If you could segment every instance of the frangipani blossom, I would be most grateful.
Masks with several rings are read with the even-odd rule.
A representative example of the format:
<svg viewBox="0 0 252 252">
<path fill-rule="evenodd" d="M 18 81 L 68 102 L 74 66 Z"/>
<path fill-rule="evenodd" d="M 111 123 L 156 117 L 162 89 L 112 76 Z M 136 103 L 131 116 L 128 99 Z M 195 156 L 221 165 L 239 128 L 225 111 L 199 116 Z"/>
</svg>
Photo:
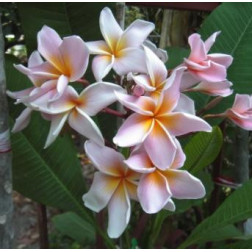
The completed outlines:
<svg viewBox="0 0 252 252">
<path fill-rule="evenodd" d="M 146 66 L 148 75 L 144 74 L 135 75 L 131 74 L 128 76 L 133 79 L 136 84 L 141 87 L 147 92 L 146 95 L 150 96 L 155 99 L 158 99 L 162 91 L 167 88 L 170 84 L 169 77 L 167 80 L 168 74 L 165 64 L 164 66 L 164 64 L 157 56 L 152 50 L 147 47 L 144 47 Z"/>
<path fill-rule="evenodd" d="M 237 125 L 242 128 L 246 130 L 252 130 L 252 97 L 251 95 L 241 94 L 236 94 L 234 103 L 232 107 L 233 108 L 228 109 L 223 115 L 227 117 Z"/>
<path fill-rule="evenodd" d="M 166 63 L 168 59 L 168 55 L 166 50 L 159 48 L 157 48 L 157 47 L 154 43 L 147 39 L 147 40 L 144 41 L 143 45 L 147 47 L 153 51 L 158 57 L 161 61 L 165 63 L 165 61 Z"/>
<path fill-rule="evenodd" d="M 74 87 L 68 86 L 60 98 L 48 104 L 46 101 L 51 99 L 51 97 L 55 95 L 55 90 L 52 90 L 30 103 L 30 106 L 34 109 L 47 114 L 51 115 L 51 125 L 45 148 L 49 146 L 56 138 L 67 120 L 71 128 L 72 128 L 82 135 L 90 139 L 99 144 L 104 144 L 104 140 L 98 127 L 90 117 L 95 115 L 104 108 L 116 101 L 116 97 L 113 91 L 121 92 L 125 92 L 120 86 L 110 83 L 102 82 L 100 83 L 96 83 L 91 85 L 82 91 L 80 95 L 75 91 Z"/>
<path fill-rule="evenodd" d="M 231 64 L 233 60 L 232 56 L 226 54 L 218 53 L 208 54 L 208 53 L 215 41 L 220 32 L 215 32 L 204 42 L 199 34 L 194 33 L 187 39 L 191 49 L 191 52 L 188 58 L 184 60 L 184 64 L 188 69 L 183 78 L 181 89 L 186 89 L 201 81 L 214 82 L 220 82 L 226 80 L 227 73 L 227 69 Z"/>
<path fill-rule="evenodd" d="M 113 15 L 110 9 L 106 7 L 102 11 L 100 15 L 100 29 L 105 41 L 100 41 L 88 42 L 87 45 L 91 53 L 96 55 L 93 60 L 92 65 L 92 69 L 95 77 L 97 81 L 102 80 L 109 72 L 113 68 L 117 74 L 122 75 L 126 74 L 130 72 L 146 72 L 144 64 L 144 54 L 141 46 L 149 34 L 153 31 L 155 27 L 153 23 L 148 22 L 141 20 L 135 20 L 124 32 L 120 27 Z"/>
<path fill-rule="evenodd" d="M 89 158 L 99 171 L 95 173 L 93 182 L 89 191 L 83 197 L 83 199 L 85 206 L 96 212 L 99 212 L 108 205 L 108 229 L 107 229 L 109 237 L 114 238 L 118 238 L 123 232 L 129 222 L 131 211 L 130 198 L 136 199 L 136 180 L 139 179 L 139 174 L 129 169 L 124 162 L 124 158 L 121 153 L 119 153 L 112 149 L 104 146 L 100 146 L 88 140 L 85 144 L 85 151 Z"/>
<path fill-rule="evenodd" d="M 122 125 L 113 139 L 114 143 L 122 147 L 128 147 L 143 143 L 145 149 L 155 166 L 161 169 L 165 169 L 170 166 L 174 159 L 177 148 L 173 137 L 183 135 L 191 132 L 202 131 L 211 131 L 211 126 L 200 118 L 190 113 L 180 112 L 176 112 L 174 111 L 178 103 L 180 96 L 179 86 L 184 69 L 183 67 L 174 71 L 170 77 L 171 85 L 167 89 L 163 91 L 157 103 L 151 97 L 143 96 L 137 97 L 119 93 L 116 93 L 118 100 L 126 107 L 136 112 L 127 118 Z"/>
<path fill-rule="evenodd" d="M 57 80 L 57 93 L 62 94 L 68 83 L 76 81 L 82 77 L 86 71 L 89 59 L 89 52 L 87 47 L 83 40 L 78 36 L 72 36 L 66 37 L 62 40 L 55 30 L 44 25 L 40 32 L 39 30 L 37 37 L 38 43 L 38 51 L 33 52 L 30 57 L 28 63 L 28 67 L 24 67 L 23 65 L 16 65 L 15 67 L 21 72 L 27 75 L 33 83 L 37 87 L 41 86 L 45 81 L 52 80 Z M 45 61 L 41 58 L 40 54 L 44 57 Z"/>
<path fill-rule="evenodd" d="M 200 180 L 193 176 L 188 172 L 184 170 L 178 170 L 178 168 L 182 167 L 185 160 L 185 156 L 178 141 L 174 140 L 177 147 L 177 150 L 173 161 L 170 166 L 162 170 L 156 167 L 152 162 L 145 150 L 141 147 L 133 151 L 130 156 L 125 162 L 131 169 L 143 174 L 140 179 L 137 190 L 138 199 L 143 209 L 147 213 L 156 213 L 164 208 L 171 211 L 175 211 L 175 206 L 171 198 L 184 199 L 196 199 L 204 197 L 205 193 L 205 189 Z"/>
<path fill-rule="evenodd" d="M 232 87 L 232 83 L 226 80 L 225 81 L 219 82 L 207 82 L 205 81 L 200 83 L 194 87 L 188 90 L 189 91 L 199 92 L 204 93 L 211 96 L 217 96 L 226 97 L 232 94 L 233 92 L 233 90 L 229 89 Z"/>
</svg>

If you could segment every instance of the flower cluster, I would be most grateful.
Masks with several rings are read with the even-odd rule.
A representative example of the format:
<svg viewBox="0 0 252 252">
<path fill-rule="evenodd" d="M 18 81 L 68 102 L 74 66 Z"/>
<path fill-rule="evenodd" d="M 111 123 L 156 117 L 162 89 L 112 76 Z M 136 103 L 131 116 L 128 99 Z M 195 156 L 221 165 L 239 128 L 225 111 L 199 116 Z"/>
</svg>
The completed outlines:
<svg viewBox="0 0 252 252">
<path fill-rule="evenodd" d="M 104 8 L 100 15 L 100 27 L 104 40 L 85 42 L 78 36 L 71 36 L 61 39 L 57 33 L 45 25 L 38 34 L 38 51 L 33 52 L 29 59 L 27 68 L 21 65 L 14 66 L 28 77 L 34 85 L 30 88 L 16 92 L 7 91 L 9 96 L 24 104 L 26 108 L 16 120 L 13 130 L 15 132 L 22 130 L 28 125 L 32 111 L 37 111 L 52 124 L 44 147 L 48 147 L 56 139 L 66 122 L 73 129 L 88 139 L 85 143 L 85 152 L 97 169 L 90 189 L 83 197 L 85 206 L 97 212 L 108 206 L 108 233 L 110 237 L 117 238 L 122 234 L 129 222 L 131 210 L 130 199 L 139 201 L 143 210 L 147 213 L 156 213 L 162 209 L 175 210 L 175 205 L 172 199 L 196 199 L 204 197 L 205 189 L 200 180 L 181 168 L 186 158 L 177 137 L 191 133 L 201 131 L 210 132 L 212 128 L 206 121 L 196 115 L 194 101 L 184 93 L 189 92 L 200 92 L 213 96 L 220 96 L 224 97 L 232 94 L 232 83 L 227 80 L 227 68 L 231 65 L 233 58 L 229 55 L 218 53 L 212 54 L 208 53 L 220 32 L 215 33 L 204 42 L 198 34 L 193 34 L 188 38 L 191 52 L 188 58 L 176 68 L 168 72 L 164 63 L 167 59 L 167 54 L 147 40 L 148 35 L 155 29 L 154 24 L 140 20 L 135 20 L 124 32 L 119 26 L 109 8 Z M 120 115 L 125 119 L 112 141 L 116 146 L 129 148 L 131 154 L 126 159 L 118 150 L 106 146 L 101 132 L 91 117 L 97 115 L 100 111 L 111 112 L 108 106 L 116 101 L 120 102 L 128 112 Z M 251 97 L 247 95 L 237 95 L 233 107 L 225 112 L 216 116 L 227 117 L 241 127 L 250 130 L 252 129 L 252 108 Z M 92 61 L 92 70 L 97 83 L 90 84 L 83 77 L 87 69 L 90 53 L 95 55 Z M 127 90 L 121 85 L 122 81 L 116 84 L 102 81 L 113 68 L 119 79 L 129 83 Z M 80 82 L 88 85 L 80 94 L 68 83 Z M 115 115 L 121 112 L 113 111 Z"/>
</svg>

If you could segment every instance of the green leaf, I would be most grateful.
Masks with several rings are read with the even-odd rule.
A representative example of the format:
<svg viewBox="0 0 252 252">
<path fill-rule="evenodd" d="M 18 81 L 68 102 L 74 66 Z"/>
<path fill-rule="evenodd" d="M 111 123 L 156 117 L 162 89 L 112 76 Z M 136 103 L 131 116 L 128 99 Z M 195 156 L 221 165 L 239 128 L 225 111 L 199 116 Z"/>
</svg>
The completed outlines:
<svg viewBox="0 0 252 252">
<path fill-rule="evenodd" d="M 183 63 L 185 57 L 186 59 L 189 55 L 190 51 L 187 49 L 179 47 L 167 47 L 166 50 L 168 54 L 169 59 L 168 60 L 166 63 L 166 65 L 168 69 L 173 69 L 175 68 L 182 63 Z"/>
<path fill-rule="evenodd" d="M 195 174 L 213 162 L 217 156 L 221 148 L 223 140 L 221 130 L 217 127 L 213 127 L 213 131 L 209 133 L 203 132 L 198 133 L 194 136 L 192 138 L 186 146 L 184 150 L 186 157 L 186 161 L 184 165 L 183 169 L 190 171 L 193 174 Z"/>
<path fill-rule="evenodd" d="M 222 3 L 219 7 L 210 14 L 204 22 L 200 31 L 201 35 L 205 39 L 216 31 L 222 31 L 211 50 L 211 53 L 222 53 L 231 54 L 234 58 L 233 64 L 228 68 L 228 79 L 233 82 L 233 88 L 236 93 L 252 93 L 252 87 L 251 83 L 252 75 L 251 67 L 252 63 L 252 49 L 251 45 L 252 41 L 252 3 Z M 213 111 L 216 112 L 222 112 L 227 108 L 231 106 L 233 101 L 234 95 L 232 95 L 221 102 Z"/>
<path fill-rule="evenodd" d="M 27 129 L 19 133 L 12 134 L 13 164 L 13 170 L 14 188 L 27 197 L 39 202 L 66 210 L 70 210 L 80 214 L 90 220 L 90 217 L 83 205 L 81 198 L 86 189 L 84 179 L 82 175 L 80 163 L 77 157 L 77 153 L 69 136 L 65 135 L 58 138 L 54 144 L 49 149 L 43 149 L 47 135 L 49 131 L 49 123 L 40 117 L 40 115 L 34 112 L 31 122 Z M 6 66 L 7 88 L 12 91 L 19 90 L 27 87 L 27 78 L 13 68 L 14 59 L 6 56 Z M 12 124 L 19 114 L 24 109 L 23 105 L 14 105 L 14 100 L 10 100 L 9 107 Z"/>
<path fill-rule="evenodd" d="M 47 25 L 56 30 L 61 36 L 78 35 L 82 37 L 85 41 L 92 40 L 101 40 L 101 35 L 99 25 L 99 21 L 100 11 L 106 6 L 112 7 L 116 4 L 110 3 L 62 3 L 58 2 L 58 3 L 49 2 L 45 3 L 40 3 L 34 2 L 32 3 L 18 3 L 18 8 L 21 19 L 22 27 L 25 35 L 26 41 L 27 46 L 30 52 L 37 48 L 37 32 L 41 29 L 43 25 Z"/>
<path fill-rule="evenodd" d="M 230 195 L 215 212 L 215 213 L 206 219 L 195 228 L 187 239 L 179 248 L 185 248 L 193 244 L 196 244 L 207 241 L 212 237 L 209 237 L 209 233 L 211 234 L 228 225 L 250 218 L 252 215 L 252 203 L 251 199 L 252 189 L 252 180 L 250 180 Z"/>
<path fill-rule="evenodd" d="M 87 222 L 82 218 L 79 217 L 79 216 L 72 212 L 68 212 L 55 216 L 52 220 L 56 228 L 57 229 L 63 234 L 70 237 L 79 243 L 84 245 L 87 244 L 93 244 L 95 240 L 95 231 L 94 226 Z"/>
<path fill-rule="evenodd" d="M 245 240 L 236 242 L 229 244 L 224 247 L 226 249 L 251 249 L 252 247 L 252 239 L 248 239 L 250 240 Z"/>
</svg>

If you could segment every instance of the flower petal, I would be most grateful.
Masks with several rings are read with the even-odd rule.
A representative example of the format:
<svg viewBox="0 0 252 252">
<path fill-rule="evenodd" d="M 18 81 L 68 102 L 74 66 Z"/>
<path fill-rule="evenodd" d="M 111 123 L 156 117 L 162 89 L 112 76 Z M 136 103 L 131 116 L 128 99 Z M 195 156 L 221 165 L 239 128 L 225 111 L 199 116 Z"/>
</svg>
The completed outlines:
<svg viewBox="0 0 252 252">
<path fill-rule="evenodd" d="M 60 46 L 59 50 L 62 56 L 64 62 L 65 68 L 67 72 L 63 74 L 68 76 L 70 80 L 71 81 L 75 81 L 82 77 L 86 71 L 88 65 L 89 59 L 89 51 L 86 45 L 82 39 L 78 36 L 71 36 L 63 39 L 63 41 Z"/>
<path fill-rule="evenodd" d="M 195 75 L 194 75 L 189 71 L 185 71 L 183 74 L 181 81 L 180 89 L 181 91 L 182 92 L 187 89 L 193 86 L 199 82 L 200 81 L 198 77 Z"/>
<path fill-rule="evenodd" d="M 131 74 L 133 73 L 129 73 L 127 77 L 128 79 L 133 80 L 134 80 L 135 83 L 143 88 L 145 89 L 143 90 L 150 91 L 154 91 L 155 89 L 155 87 L 152 87 L 152 86 L 149 76 L 144 74 L 136 75 Z"/>
<path fill-rule="evenodd" d="M 173 111 L 176 112 L 182 112 L 191 114 L 195 115 L 195 105 L 193 100 L 189 97 L 183 94 L 180 94 L 180 97 L 178 101 L 177 105 Z"/>
<path fill-rule="evenodd" d="M 31 117 L 32 109 L 28 108 L 27 108 L 23 110 L 16 120 L 12 130 L 13 133 L 19 132 L 20 131 L 27 127 L 28 123 L 29 124 Z"/>
<path fill-rule="evenodd" d="M 114 92 L 115 91 L 119 93 L 124 93 L 126 92 L 121 86 L 107 82 L 99 82 L 89 86 L 80 94 L 80 98 L 83 102 L 83 104 L 77 107 L 82 110 L 89 115 L 92 116 L 96 115 L 96 114 L 109 105 L 117 101 L 117 98 Z"/>
<path fill-rule="evenodd" d="M 174 138 L 174 142 L 175 142 L 177 148 L 173 163 L 171 165 L 169 168 L 170 169 L 177 169 L 182 167 L 183 166 L 186 159 L 186 157 L 179 142 L 176 138 Z"/>
<path fill-rule="evenodd" d="M 49 133 L 45 144 L 44 149 L 50 146 L 56 139 L 63 127 L 68 117 L 69 113 L 62 113 L 64 114 L 54 115 L 51 118 L 51 123 Z"/>
<path fill-rule="evenodd" d="M 59 51 L 59 47 L 62 42 L 61 38 L 60 37 L 55 30 L 45 25 L 44 25 L 42 29 L 38 32 L 37 38 L 38 42 L 38 50 L 42 56 L 61 72 L 63 73 L 64 71 L 64 62 L 61 56 Z"/>
<path fill-rule="evenodd" d="M 154 172 L 156 168 L 154 167 L 149 157 L 144 149 L 145 148 L 138 148 L 134 150 L 131 153 L 130 157 L 126 160 L 124 161 L 131 169 L 140 173 L 149 173 Z"/>
<path fill-rule="evenodd" d="M 114 177 L 110 176 L 107 175 L 100 172 L 96 172 L 94 175 L 94 178 L 91 186 L 88 192 L 85 194 L 83 196 L 84 205 L 93 211 L 98 212 L 105 207 L 108 203 L 119 184 L 120 180 Z"/>
<path fill-rule="evenodd" d="M 28 65 L 29 69 L 31 67 L 35 67 L 42 64 L 44 62 L 40 55 L 38 51 L 33 51 L 28 60 Z"/>
<path fill-rule="evenodd" d="M 183 170 L 170 170 L 170 169 L 165 171 L 164 175 L 168 181 L 169 187 L 172 194 L 172 197 L 179 199 L 196 199 L 201 198 L 205 196 L 205 189 L 201 181 L 197 178 L 193 176 L 188 172 Z"/>
<path fill-rule="evenodd" d="M 131 209 L 129 197 L 127 191 L 123 182 L 121 182 L 119 186 L 117 188 L 110 200 L 108 206 L 108 227 L 107 231 L 110 238 L 117 238 L 123 233 L 126 228 L 128 224 L 130 219 Z"/>
<path fill-rule="evenodd" d="M 137 183 L 133 183 L 132 181 L 127 181 L 129 180 L 125 179 L 125 186 L 127 189 L 128 194 L 130 199 L 132 199 L 136 201 L 138 201 L 137 192 Z"/>
<path fill-rule="evenodd" d="M 233 60 L 233 57 L 230 55 L 218 53 L 213 53 L 215 54 L 208 54 L 208 59 L 214 61 L 214 62 L 224 66 L 227 68 L 228 67 L 232 64 Z"/>
<path fill-rule="evenodd" d="M 12 92 L 8 90 L 6 91 L 7 95 L 13 99 L 21 99 L 25 97 L 29 96 L 29 95 L 34 89 L 34 87 L 30 87 L 32 88 L 28 88 L 20 91 L 14 92 Z"/>
<path fill-rule="evenodd" d="M 100 25 L 100 29 L 102 34 L 104 38 L 111 50 L 112 52 L 115 49 L 118 41 L 123 32 L 121 28 L 115 19 L 112 12 L 111 11 L 108 7 L 105 7 L 101 12 L 99 21 Z"/>
<path fill-rule="evenodd" d="M 164 209 L 174 212 L 176 209 L 176 207 L 172 199 L 169 199 L 165 206 L 164 205 Z"/>
<path fill-rule="evenodd" d="M 188 42 L 190 46 L 191 50 L 191 51 L 190 55 L 188 59 L 193 61 L 198 62 L 205 60 L 206 60 L 207 56 L 205 47 L 204 43 L 201 38 L 199 34 L 195 33 L 191 35 L 190 35 L 188 39 Z"/>
<path fill-rule="evenodd" d="M 191 114 L 178 112 L 174 112 L 166 115 L 164 115 L 161 117 L 159 117 L 159 121 L 162 123 L 169 133 L 173 136 L 178 136 L 186 134 L 192 132 L 203 131 L 207 132 L 211 132 L 212 128 L 207 122 L 200 118 Z"/>
<path fill-rule="evenodd" d="M 109 73 L 113 66 L 114 62 L 114 57 L 110 55 L 104 55 L 100 56 L 95 56 L 92 62 L 92 70 L 96 80 L 99 81 L 100 81 Z"/>
<path fill-rule="evenodd" d="M 196 91 L 204 93 L 208 95 L 215 96 L 219 96 L 226 97 L 232 94 L 233 92 L 234 91 L 229 88 L 232 86 L 232 83 L 226 80 L 225 81 L 219 82 L 208 82 L 204 81 L 199 83 L 196 87 L 193 88 L 194 91 Z"/>
<path fill-rule="evenodd" d="M 144 48 L 144 49 L 146 57 L 146 63 L 148 71 L 148 73 L 150 76 L 152 84 L 156 88 L 162 84 L 166 78 L 168 74 L 167 70 L 164 64 L 149 48 L 145 47 Z"/>
<path fill-rule="evenodd" d="M 96 41 L 86 42 L 86 46 L 88 47 L 90 54 L 98 54 L 107 55 L 111 55 L 111 53 L 110 49 L 106 43 L 105 41 L 101 40 L 100 41 Z"/>
<path fill-rule="evenodd" d="M 138 48 L 127 48 L 118 52 L 115 56 L 115 62 L 113 66 L 113 68 L 118 75 L 123 75 L 127 74 L 131 72 L 136 73 L 145 73 L 147 72 L 147 68 L 146 68 L 144 51 L 142 49 Z"/>
<path fill-rule="evenodd" d="M 71 112 L 69 118 L 68 117 L 68 122 L 71 128 L 72 128 L 82 135 L 100 145 L 104 145 L 104 140 L 99 128 L 98 127 L 95 123 L 86 113 L 81 110 L 77 108 Z"/>
<path fill-rule="evenodd" d="M 208 53 L 212 46 L 214 44 L 217 37 L 217 36 L 222 32 L 218 31 L 214 33 L 204 42 L 205 46 L 206 53 Z"/>
<path fill-rule="evenodd" d="M 233 110 L 237 112 L 242 113 L 250 109 L 251 109 L 252 105 L 251 103 L 251 99 L 250 95 L 244 94 L 236 94 L 234 103 L 232 107 Z"/>
<path fill-rule="evenodd" d="M 154 165 L 161 170 L 166 169 L 171 165 L 174 159 L 176 151 L 176 146 L 172 138 L 168 132 L 162 127 L 160 123 L 156 120 L 154 125 L 150 133 L 144 142 L 144 147 Z"/>
<path fill-rule="evenodd" d="M 99 170 L 103 173 L 112 176 L 119 177 L 123 175 L 126 171 L 126 167 L 123 162 L 124 158 L 122 154 L 109 147 L 99 145 L 89 140 L 85 142 L 84 146 L 86 154 L 98 170 Z"/>
<path fill-rule="evenodd" d="M 117 50 L 121 50 L 130 47 L 137 47 L 141 46 L 151 32 L 155 29 L 155 25 L 152 23 L 147 21 L 141 20 L 135 20 L 132 24 L 127 27 L 127 28 L 123 33 L 118 43 L 118 45 Z"/>
<path fill-rule="evenodd" d="M 148 135 L 151 129 L 152 129 L 153 121 L 151 118 L 134 113 L 126 119 L 122 125 L 119 129 L 116 135 L 113 139 L 113 142 L 117 145 L 123 147 L 127 147 L 136 145 L 143 142 Z"/>
<path fill-rule="evenodd" d="M 140 97 L 119 93 L 115 91 L 115 94 L 119 102 L 126 107 L 136 112 L 137 113 L 144 115 L 149 116 L 153 115 L 153 111 L 155 110 L 155 106 L 156 106 L 154 101 L 152 98 L 145 96 L 140 96 Z"/>
<path fill-rule="evenodd" d="M 138 187 L 138 197 L 141 205 L 144 211 L 149 214 L 156 213 L 162 209 L 166 204 L 169 199 L 170 199 L 171 195 L 167 181 L 163 175 L 157 171 L 148 174 L 144 174 L 140 180 Z"/>
<path fill-rule="evenodd" d="M 180 88 L 181 80 L 183 73 L 186 68 L 185 67 L 181 67 L 174 70 L 171 75 L 167 80 L 166 86 L 164 91 L 163 91 L 157 107 L 157 111 L 159 115 L 166 113 L 173 110 L 176 107 L 180 97 Z"/>
</svg>

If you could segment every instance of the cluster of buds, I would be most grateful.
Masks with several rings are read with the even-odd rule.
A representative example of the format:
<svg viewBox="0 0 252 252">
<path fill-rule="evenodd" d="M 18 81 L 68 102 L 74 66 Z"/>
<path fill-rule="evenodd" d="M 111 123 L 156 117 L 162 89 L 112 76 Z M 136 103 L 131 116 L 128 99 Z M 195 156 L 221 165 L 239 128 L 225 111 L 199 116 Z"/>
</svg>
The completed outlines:
<svg viewBox="0 0 252 252">
<path fill-rule="evenodd" d="M 192 34 L 189 38 L 191 52 L 188 58 L 168 74 L 164 61 L 168 60 L 167 55 L 146 39 L 155 28 L 153 23 L 140 20 L 135 20 L 124 32 L 119 26 L 109 8 L 104 8 L 100 15 L 100 27 L 104 40 L 85 42 L 78 36 L 72 36 L 61 39 L 54 30 L 45 25 L 38 34 L 38 50 L 32 53 L 28 62 L 28 68 L 21 65 L 15 66 L 18 70 L 27 75 L 33 84 L 33 87 L 17 92 L 8 91 L 8 95 L 27 107 L 16 120 L 13 130 L 15 132 L 22 130 L 28 125 L 32 111 L 38 111 L 45 119 L 50 121 L 51 125 L 45 147 L 49 146 L 56 139 L 66 122 L 76 131 L 87 138 L 84 147 L 87 155 L 98 170 L 95 174 L 90 190 L 83 196 L 85 206 L 97 212 L 108 206 L 108 233 L 111 238 L 117 238 L 122 234 L 129 222 L 131 211 L 131 205 L 130 200 L 137 200 L 146 213 L 156 213 L 162 209 L 175 210 L 175 205 L 172 199 L 196 199 L 204 197 L 205 189 L 200 180 L 181 168 L 185 161 L 186 157 L 177 138 L 188 133 L 203 131 L 210 132 L 212 128 L 206 121 L 196 115 L 194 101 L 184 93 L 189 92 L 201 92 L 209 95 L 225 97 L 232 94 L 232 83 L 227 80 L 227 69 L 233 61 L 232 56 L 220 53 L 212 54 L 208 53 L 220 32 L 215 33 L 204 42 L 198 34 Z M 101 132 L 91 117 L 96 115 L 101 111 L 106 111 L 125 118 L 113 140 L 116 146 L 130 148 L 130 155 L 126 158 L 116 149 L 107 147 Z M 252 129 L 251 97 L 247 95 L 236 95 L 234 106 L 218 116 L 228 117 L 236 124 L 248 130 Z M 126 90 L 121 83 L 110 83 L 103 80 L 113 68 L 119 78 L 134 84 L 131 88 Z M 97 83 L 90 84 L 83 78 L 87 68 L 90 54 L 95 54 L 92 63 L 92 70 Z M 128 111 L 124 114 L 114 111 L 106 107 L 118 100 Z M 68 83 L 81 82 L 89 85 L 80 94 Z"/>
</svg>

